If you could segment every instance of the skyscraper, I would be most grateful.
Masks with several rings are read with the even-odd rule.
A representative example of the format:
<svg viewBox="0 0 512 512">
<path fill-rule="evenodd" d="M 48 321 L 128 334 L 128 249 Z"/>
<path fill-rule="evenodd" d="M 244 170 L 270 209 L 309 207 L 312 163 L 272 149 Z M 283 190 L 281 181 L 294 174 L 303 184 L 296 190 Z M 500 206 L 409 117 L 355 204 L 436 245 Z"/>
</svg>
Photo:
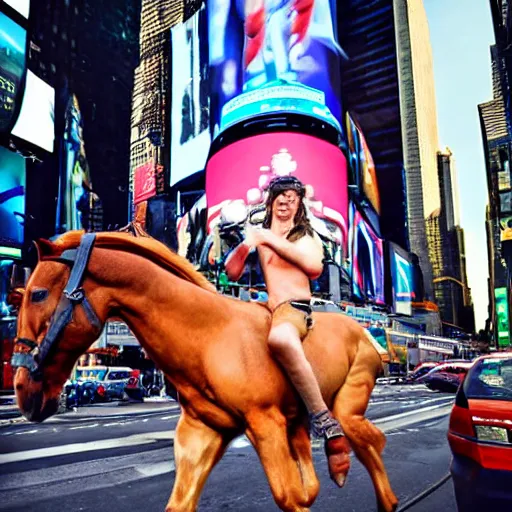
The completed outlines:
<svg viewBox="0 0 512 512">
<path fill-rule="evenodd" d="M 96 2 L 92 0 L 49 0 L 45 2 L 31 2 L 31 28 L 30 65 L 46 81 L 56 89 L 56 136 L 62 138 L 65 130 L 65 119 L 70 97 L 75 94 L 83 122 L 83 134 L 93 186 L 103 202 L 105 227 L 126 223 L 128 208 L 129 142 L 129 126 L 133 72 L 138 60 L 138 40 L 136 36 L 138 30 L 141 0 L 112 0 L 108 2 Z M 56 193 L 50 193 L 49 204 L 54 203 Z M 56 163 L 47 172 L 57 173 Z M 39 189 L 46 181 L 41 176 Z"/>
<path fill-rule="evenodd" d="M 427 236 L 429 252 L 429 258 L 432 264 L 433 276 L 434 299 L 439 308 L 443 322 L 470 332 L 474 331 L 474 315 L 470 290 L 468 286 L 466 269 L 464 235 L 463 231 L 459 224 L 457 184 L 454 161 L 451 151 L 447 147 L 444 152 L 438 152 L 437 158 L 440 200 L 441 207 L 430 215 L 427 221 Z"/>
<path fill-rule="evenodd" d="M 493 99 L 488 102 L 478 105 L 486 163 L 489 204 L 487 210 L 486 223 L 490 278 L 489 285 L 489 295 L 491 328 L 494 333 L 495 341 L 504 345 L 509 345 L 511 341 L 509 311 L 504 306 L 509 301 L 510 291 L 510 271 L 506 263 L 507 258 L 510 264 L 510 255 L 507 250 L 512 238 L 509 233 L 512 216 L 512 193 L 510 167 L 511 137 L 507 120 L 505 102 L 502 85 L 505 73 L 499 48 L 492 45 L 491 50 L 493 85 Z"/>
<path fill-rule="evenodd" d="M 418 255 L 424 276 L 426 295 L 432 296 L 432 268 L 428 256 L 426 230 L 426 219 L 441 206 L 437 166 L 437 152 L 439 148 L 432 54 L 427 18 L 422 0 L 394 0 L 395 20 L 397 28 L 397 41 L 404 158 L 407 198 L 407 219 L 409 239 L 411 251 Z"/>
<path fill-rule="evenodd" d="M 340 42 L 349 57 L 342 74 L 342 89 L 346 108 L 354 111 L 358 116 L 376 164 L 382 200 L 381 230 L 384 237 L 405 247 L 418 255 L 424 278 L 426 295 L 432 297 L 432 268 L 428 256 L 426 229 L 426 219 L 440 207 L 437 167 L 438 135 L 432 57 L 427 19 L 422 0 L 377 0 L 371 3 L 349 0 L 339 10 Z"/>
</svg>

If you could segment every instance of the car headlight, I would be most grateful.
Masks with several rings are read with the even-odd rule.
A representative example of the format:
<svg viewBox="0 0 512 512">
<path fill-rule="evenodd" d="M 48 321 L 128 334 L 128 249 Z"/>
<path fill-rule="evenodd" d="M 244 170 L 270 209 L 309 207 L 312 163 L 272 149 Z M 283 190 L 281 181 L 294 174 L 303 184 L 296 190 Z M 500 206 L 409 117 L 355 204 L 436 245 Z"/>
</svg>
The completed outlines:
<svg viewBox="0 0 512 512">
<path fill-rule="evenodd" d="M 475 428 L 477 439 L 483 441 L 488 441 L 499 442 L 508 444 L 508 440 L 507 429 L 499 427 L 489 426 L 483 426 L 477 425 Z"/>
</svg>

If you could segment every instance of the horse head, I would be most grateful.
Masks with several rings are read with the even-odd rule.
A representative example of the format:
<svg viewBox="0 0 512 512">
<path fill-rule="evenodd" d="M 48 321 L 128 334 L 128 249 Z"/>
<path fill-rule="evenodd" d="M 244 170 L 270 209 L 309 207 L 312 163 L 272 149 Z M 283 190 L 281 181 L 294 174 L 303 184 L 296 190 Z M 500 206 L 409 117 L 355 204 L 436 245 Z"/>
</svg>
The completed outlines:
<svg viewBox="0 0 512 512">
<path fill-rule="evenodd" d="M 82 235 L 76 232 L 73 244 L 64 245 L 43 240 L 37 241 L 38 261 L 24 291 L 18 318 L 17 336 L 11 365 L 15 368 L 14 384 L 18 406 L 25 417 L 30 421 L 41 422 L 57 411 L 62 388 L 76 361 L 98 337 L 101 332 L 106 316 L 104 311 L 97 311 L 88 300 L 94 292 L 94 284 L 91 280 L 83 281 L 95 237 L 91 234 Z"/>
</svg>

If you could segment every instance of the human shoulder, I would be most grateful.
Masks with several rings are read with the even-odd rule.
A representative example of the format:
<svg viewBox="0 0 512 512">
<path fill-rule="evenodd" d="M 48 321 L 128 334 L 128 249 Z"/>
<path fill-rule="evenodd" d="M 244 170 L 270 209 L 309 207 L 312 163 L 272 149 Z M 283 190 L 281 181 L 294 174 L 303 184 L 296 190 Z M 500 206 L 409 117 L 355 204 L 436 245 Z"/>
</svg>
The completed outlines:
<svg viewBox="0 0 512 512">
<path fill-rule="evenodd" d="M 313 230 L 311 230 L 311 233 L 304 234 L 301 238 L 297 239 L 294 243 L 304 245 L 309 245 L 322 246 L 322 242 L 320 238 L 317 233 Z"/>
</svg>

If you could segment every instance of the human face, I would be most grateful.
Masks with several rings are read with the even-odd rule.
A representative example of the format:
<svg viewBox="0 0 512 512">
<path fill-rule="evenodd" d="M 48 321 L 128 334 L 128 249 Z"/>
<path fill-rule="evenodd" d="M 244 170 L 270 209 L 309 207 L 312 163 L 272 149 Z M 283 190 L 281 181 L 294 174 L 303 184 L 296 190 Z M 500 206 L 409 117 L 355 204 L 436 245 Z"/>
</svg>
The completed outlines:
<svg viewBox="0 0 512 512">
<path fill-rule="evenodd" d="M 272 212 L 273 218 L 283 221 L 289 221 L 294 219 L 300 205 L 300 198 L 296 191 L 292 190 L 288 190 L 281 193 L 274 201 L 272 208 Z"/>
</svg>

